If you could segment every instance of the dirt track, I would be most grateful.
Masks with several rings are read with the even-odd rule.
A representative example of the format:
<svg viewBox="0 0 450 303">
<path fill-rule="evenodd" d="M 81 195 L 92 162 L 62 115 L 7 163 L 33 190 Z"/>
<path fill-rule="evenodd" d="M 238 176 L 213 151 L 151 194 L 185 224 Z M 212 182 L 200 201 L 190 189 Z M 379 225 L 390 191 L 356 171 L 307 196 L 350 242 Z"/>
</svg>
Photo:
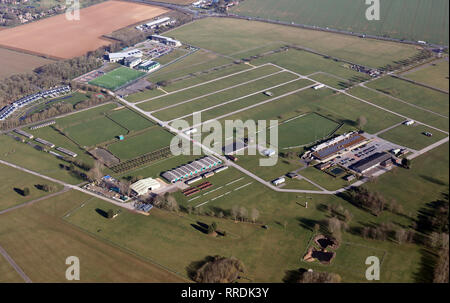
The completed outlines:
<svg viewBox="0 0 450 303">
<path fill-rule="evenodd" d="M 103 45 L 109 44 L 110 42 L 101 38 L 102 35 L 110 33 L 119 29 L 142 21 L 147 20 L 167 12 L 167 10 L 162 8 L 128 2 L 112 1 L 102 3 L 80 10 L 80 21 L 68 21 L 64 14 L 28 24 L 1 31 L 0 38 L 0 44 L 9 48 L 42 54 L 57 58 L 70 58 L 79 56 L 91 50 L 94 50 Z"/>
</svg>

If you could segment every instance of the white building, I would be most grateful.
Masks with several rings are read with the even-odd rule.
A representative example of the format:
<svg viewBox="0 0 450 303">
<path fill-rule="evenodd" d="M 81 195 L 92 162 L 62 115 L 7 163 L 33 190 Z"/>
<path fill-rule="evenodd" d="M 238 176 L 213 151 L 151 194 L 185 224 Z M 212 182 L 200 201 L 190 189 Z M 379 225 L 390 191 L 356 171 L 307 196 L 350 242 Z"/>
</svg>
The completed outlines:
<svg viewBox="0 0 450 303">
<path fill-rule="evenodd" d="M 172 38 L 158 35 L 152 35 L 151 38 L 151 40 L 155 41 L 174 47 L 178 47 L 182 45 L 182 44 L 180 41 L 173 39 Z"/>
<path fill-rule="evenodd" d="M 286 181 L 284 177 L 280 177 L 282 178 L 279 178 L 271 182 L 276 186 L 277 186 L 281 184 L 285 183 L 285 181 Z"/>
<path fill-rule="evenodd" d="M 186 135 L 189 135 L 197 133 L 199 131 L 195 128 L 191 128 L 193 129 L 190 129 L 184 132 Z"/>
<path fill-rule="evenodd" d="M 275 155 L 276 153 L 276 151 L 271 149 L 267 149 L 263 151 L 263 155 L 269 157 L 271 157 Z"/>
<path fill-rule="evenodd" d="M 142 62 L 142 59 L 137 57 L 128 57 L 124 59 L 124 64 L 129 67 L 132 68 L 136 67 L 138 65 Z"/>
<path fill-rule="evenodd" d="M 125 52 L 109 53 L 108 56 L 110 62 L 118 62 L 128 57 L 131 57 L 142 58 L 143 54 L 141 50 L 130 50 Z"/>
<path fill-rule="evenodd" d="M 151 178 L 146 178 L 148 179 L 143 179 L 136 182 L 131 185 L 130 188 L 137 196 L 145 195 L 146 194 L 150 191 L 159 189 L 161 185 L 158 181 Z"/>
</svg>

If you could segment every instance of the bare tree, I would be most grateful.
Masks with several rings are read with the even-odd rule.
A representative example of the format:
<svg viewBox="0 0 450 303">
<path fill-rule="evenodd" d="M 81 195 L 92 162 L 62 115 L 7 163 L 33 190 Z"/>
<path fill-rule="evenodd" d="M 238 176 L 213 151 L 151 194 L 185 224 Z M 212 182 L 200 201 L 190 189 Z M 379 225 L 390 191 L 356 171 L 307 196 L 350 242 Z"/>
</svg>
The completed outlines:
<svg viewBox="0 0 450 303">
<path fill-rule="evenodd" d="M 103 165 L 100 161 L 96 160 L 94 163 L 93 167 L 89 170 L 88 174 L 90 178 L 94 180 L 98 180 L 102 178 L 103 176 Z"/>
<path fill-rule="evenodd" d="M 244 207 L 240 207 L 239 210 L 239 216 L 241 220 L 242 221 L 243 221 L 247 218 L 248 214 L 248 212 L 246 208 Z"/>
<path fill-rule="evenodd" d="M 251 211 L 251 218 L 253 222 L 254 224 L 255 222 L 259 217 L 259 211 L 257 209 L 253 208 Z"/>
<path fill-rule="evenodd" d="M 235 222 L 237 221 L 237 217 L 239 216 L 239 207 L 236 205 L 234 205 L 231 210 L 231 213 L 234 218 Z"/>
<path fill-rule="evenodd" d="M 130 185 L 131 187 L 131 182 L 126 180 L 121 180 L 118 185 L 118 187 L 120 191 L 123 195 L 129 195 L 131 191 Z"/>
<path fill-rule="evenodd" d="M 357 123 L 360 130 L 361 129 L 362 130 L 367 123 L 367 118 L 365 116 L 361 116 L 357 119 Z"/>
</svg>

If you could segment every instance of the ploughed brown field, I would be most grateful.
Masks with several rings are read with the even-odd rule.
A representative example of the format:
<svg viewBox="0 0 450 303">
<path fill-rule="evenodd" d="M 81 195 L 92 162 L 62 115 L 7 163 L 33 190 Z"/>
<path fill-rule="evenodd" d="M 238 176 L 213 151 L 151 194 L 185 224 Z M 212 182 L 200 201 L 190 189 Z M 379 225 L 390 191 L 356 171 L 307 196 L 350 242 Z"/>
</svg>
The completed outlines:
<svg viewBox="0 0 450 303">
<path fill-rule="evenodd" d="M 80 10 L 80 21 L 68 21 L 65 14 L 60 15 L 28 24 L 4 30 L 0 32 L 0 44 L 11 49 L 16 49 L 33 53 L 42 54 L 56 58 L 69 58 L 76 57 L 110 43 L 109 41 L 101 38 L 101 36 L 112 32 L 127 26 L 147 20 L 167 12 L 168 10 L 158 7 L 127 2 L 113 1 L 109 1 Z"/>
<path fill-rule="evenodd" d="M 5 77 L 21 73 L 30 72 L 34 69 L 40 66 L 53 62 L 54 61 L 40 57 L 20 52 L 13 51 L 6 49 L 0 48 L 0 80 Z"/>
</svg>

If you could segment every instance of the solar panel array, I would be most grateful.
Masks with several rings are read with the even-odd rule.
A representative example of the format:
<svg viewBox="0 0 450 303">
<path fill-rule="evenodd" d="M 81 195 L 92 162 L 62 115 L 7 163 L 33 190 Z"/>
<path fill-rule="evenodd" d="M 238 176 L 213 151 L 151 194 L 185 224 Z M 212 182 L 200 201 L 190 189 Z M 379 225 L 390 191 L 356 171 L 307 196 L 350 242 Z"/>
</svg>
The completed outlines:
<svg viewBox="0 0 450 303">
<path fill-rule="evenodd" d="M 328 157 L 346 148 L 362 141 L 366 138 L 358 134 L 355 135 L 344 139 L 335 144 L 315 152 L 314 155 L 315 156 L 320 159 L 323 159 Z"/>
</svg>

